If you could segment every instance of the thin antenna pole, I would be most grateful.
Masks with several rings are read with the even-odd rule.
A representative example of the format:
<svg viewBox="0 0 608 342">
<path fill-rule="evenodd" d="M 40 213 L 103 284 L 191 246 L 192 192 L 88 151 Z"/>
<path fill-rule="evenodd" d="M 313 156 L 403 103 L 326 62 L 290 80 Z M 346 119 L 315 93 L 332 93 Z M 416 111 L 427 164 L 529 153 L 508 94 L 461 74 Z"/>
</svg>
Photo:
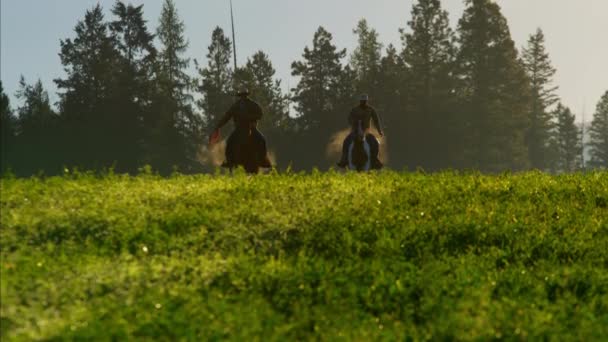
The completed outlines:
<svg viewBox="0 0 608 342">
<path fill-rule="evenodd" d="M 232 27 L 233 48 L 234 68 L 235 73 L 237 69 L 236 44 L 235 33 L 234 18 L 233 11 L 232 0 L 230 0 L 231 19 Z"/>
</svg>

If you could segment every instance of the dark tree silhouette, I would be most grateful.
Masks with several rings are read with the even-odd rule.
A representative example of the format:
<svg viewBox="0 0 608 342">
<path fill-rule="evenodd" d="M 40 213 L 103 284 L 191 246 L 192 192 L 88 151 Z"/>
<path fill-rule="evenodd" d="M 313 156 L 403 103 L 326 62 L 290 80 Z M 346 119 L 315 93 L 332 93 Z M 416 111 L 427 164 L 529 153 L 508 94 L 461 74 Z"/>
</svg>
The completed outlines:
<svg viewBox="0 0 608 342">
<path fill-rule="evenodd" d="M 78 166 L 88 169 L 98 169 L 111 166 L 115 160 L 115 150 L 108 148 L 107 142 L 113 138 L 117 122 L 113 116 L 114 100 L 117 96 L 117 84 L 118 74 L 116 66 L 121 59 L 113 37 L 109 33 L 101 7 L 98 5 L 86 12 L 84 21 L 79 21 L 75 28 L 76 38 L 62 40 L 60 56 L 66 74 L 65 78 L 55 80 L 60 92 L 60 112 L 64 121 L 62 137 L 62 150 L 66 153 L 61 163 Z"/>
<path fill-rule="evenodd" d="M 143 5 L 138 6 L 126 5 L 121 1 L 117 1 L 111 12 L 117 17 L 110 25 L 110 30 L 120 54 L 119 62 L 116 66 L 118 72 L 116 88 L 116 96 L 112 101 L 115 138 L 108 142 L 108 148 L 114 150 L 118 170 L 135 171 L 146 159 L 144 155 L 146 147 L 145 125 L 152 119 L 148 114 L 151 109 L 155 91 L 155 86 L 153 81 L 154 73 L 154 68 L 157 52 L 153 44 L 154 36 L 147 28 L 146 22 L 143 18 Z"/>
<path fill-rule="evenodd" d="M 380 69 L 379 86 L 376 97 L 372 99 L 374 105 L 382 117 L 388 143 L 389 166 L 394 168 L 401 169 L 407 165 L 407 155 L 412 155 L 407 151 L 415 146 L 408 146 L 408 137 L 404 134 L 407 126 L 406 122 L 407 92 L 406 88 L 408 84 L 405 66 L 402 59 L 397 50 L 393 45 L 389 45 L 386 50 L 380 62 Z"/>
<path fill-rule="evenodd" d="M 593 119 L 590 132 L 591 138 L 590 147 L 591 145 L 591 157 L 592 155 L 590 166 L 598 168 L 608 168 L 608 91 L 606 91 L 597 106 Z"/>
<path fill-rule="evenodd" d="M 356 78 L 356 89 L 357 93 L 368 93 L 372 99 L 378 98 L 381 90 L 381 76 L 380 72 L 382 59 L 382 44 L 380 43 L 378 33 L 372 28 L 370 28 L 366 20 L 362 18 L 352 32 L 357 36 L 358 44 L 351 56 L 350 61 L 350 66 L 354 73 Z"/>
<path fill-rule="evenodd" d="M 458 74 L 460 81 L 458 89 L 463 103 L 461 121 L 464 127 L 462 134 L 464 145 L 461 156 L 462 166 L 492 172 L 498 172 L 504 170 L 523 170 L 529 166 L 528 151 L 525 142 L 525 137 L 529 127 L 529 97 L 528 80 L 521 64 L 518 60 L 517 51 L 511 38 L 506 20 L 501 13 L 499 5 L 490 0 L 466 0 L 467 7 L 458 25 L 459 40 L 458 65 Z"/>
<path fill-rule="evenodd" d="M 344 106 L 346 94 L 350 93 L 349 98 L 353 97 L 353 90 L 348 89 L 349 85 L 354 85 L 354 72 L 343 68 L 342 61 L 346 55 L 346 50 L 339 50 L 332 42 L 333 36 L 321 26 L 314 35 L 312 48 L 306 47 L 303 54 L 303 60 L 292 63 L 292 75 L 300 78 L 299 82 L 293 90 L 293 99 L 298 115 L 296 123 L 301 139 L 294 148 L 293 156 L 301 160 L 294 160 L 295 165 L 305 167 L 316 166 L 320 167 L 328 165 L 324 157 L 326 145 L 331 134 L 346 125 L 347 110 Z"/>
<path fill-rule="evenodd" d="M 410 32 L 401 31 L 404 45 L 402 56 L 408 72 L 406 94 L 409 99 L 407 104 L 405 125 L 402 129 L 406 138 L 404 147 L 409 168 L 423 167 L 425 169 L 435 170 L 448 166 L 453 157 L 449 153 L 451 144 L 455 144 L 454 121 L 450 114 L 453 112 L 455 103 L 454 96 L 454 58 L 456 49 L 454 45 L 454 35 L 449 25 L 448 13 L 442 9 L 439 0 L 420 0 L 412 8 L 412 18 L 409 24 Z"/>
<path fill-rule="evenodd" d="M 534 35 L 530 36 L 527 47 L 523 49 L 522 57 L 522 61 L 530 82 L 531 101 L 530 104 L 530 127 L 526 139 L 530 157 L 531 167 L 543 170 L 547 169 L 552 162 L 549 141 L 552 128 L 552 117 L 550 109 L 558 100 L 557 96 L 555 92 L 558 88 L 552 85 L 554 75 L 556 71 L 551 64 L 549 56 L 545 49 L 545 39 L 542 30 L 538 29 Z"/>
<path fill-rule="evenodd" d="M 232 53 L 231 42 L 220 27 L 216 27 L 213 32 L 211 42 L 208 48 L 207 59 L 207 65 L 203 68 L 197 67 L 200 79 L 198 89 L 203 97 L 197 102 L 198 106 L 202 111 L 205 119 L 206 129 L 209 132 L 213 129 L 219 120 L 234 102 L 236 91 L 234 82 L 233 71 L 230 66 Z"/>
<path fill-rule="evenodd" d="M 17 109 L 18 117 L 17 121 L 18 133 L 16 140 L 17 153 L 14 157 L 14 165 L 19 174 L 24 175 L 30 175 L 35 174 L 42 170 L 47 170 L 51 172 L 58 172 L 60 167 L 57 163 L 55 157 L 58 153 L 57 136 L 58 116 L 52 109 L 47 91 L 43 87 L 40 79 L 33 85 L 28 85 L 22 76 L 16 96 L 21 103 Z"/>
<path fill-rule="evenodd" d="M 14 156 L 16 129 L 16 119 L 10 107 L 10 101 L 8 97 L 4 92 L 4 88 L 0 80 L 0 126 L 1 142 L 0 151 L 1 155 L 0 160 L 0 172 L 4 173 L 9 167 L 13 166 L 14 162 L 13 158 Z"/>
<path fill-rule="evenodd" d="M 199 146 L 202 142 L 202 119 L 193 112 L 192 105 L 192 96 L 190 92 L 192 82 L 186 71 L 189 65 L 189 59 L 182 56 L 187 52 L 188 43 L 184 35 L 185 26 L 178 15 L 175 3 L 171 0 L 165 0 L 161 13 L 160 23 L 156 33 L 161 45 L 157 63 L 157 79 L 158 89 L 152 104 L 153 108 L 149 131 L 148 151 L 147 155 L 151 164 L 162 172 L 169 172 L 174 166 L 183 172 L 193 172 L 201 169 L 196 159 Z"/>
<path fill-rule="evenodd" d="M 552 144 L 556 149 L 555 153 L 556 157 L 556 166 L 558 172 L 573 172 L 579 170 L 582 165 L 582 159 L 581 130 L 575 125 L 575 117 L 571 110 L 559 103 L 555 109 L 554 114 L 556 121 L 556 125 L 553 137 L 554 141 Z"/>
</svg>

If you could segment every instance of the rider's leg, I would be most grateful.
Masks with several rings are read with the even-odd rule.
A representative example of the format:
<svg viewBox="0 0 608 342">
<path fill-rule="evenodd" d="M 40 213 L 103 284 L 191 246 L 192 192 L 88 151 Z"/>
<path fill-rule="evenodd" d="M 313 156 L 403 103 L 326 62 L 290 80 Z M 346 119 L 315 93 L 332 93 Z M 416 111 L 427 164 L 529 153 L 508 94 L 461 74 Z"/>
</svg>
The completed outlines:
<svg viewBox="0 0 608 342">
<path fill-rule="evenodd" d="M 382 163 L 379 159 L 379 142 L 375 136 L 371 134 L 368 134 L 367 137 L 368 144 L 370 145 L 370 153 L 372 157 L 372 167 L 378 169 L 383 167 Z"/>
<path fill-rule="evenodd" d="M 265 138 L 261 132 L 255 128 L 252 133 L 256 142 L 257 148 L 256 150 L 258 151 L 260 160 L 260 166 L 264 168 L 271 168 L 272 166 L 270 161 L 268 157 L 266 142 Z"/>
<path fill-rule="evenodd" d="M 337 164 L 338 166 L 343 168 L 347 166 L 348 166 L 348 149 L 351 143 L 353 138 L 353 134 L 351 132 L 345 139 L 343 143 L 342 149 L 342 153 L 340 161 Z"/>
</svg>

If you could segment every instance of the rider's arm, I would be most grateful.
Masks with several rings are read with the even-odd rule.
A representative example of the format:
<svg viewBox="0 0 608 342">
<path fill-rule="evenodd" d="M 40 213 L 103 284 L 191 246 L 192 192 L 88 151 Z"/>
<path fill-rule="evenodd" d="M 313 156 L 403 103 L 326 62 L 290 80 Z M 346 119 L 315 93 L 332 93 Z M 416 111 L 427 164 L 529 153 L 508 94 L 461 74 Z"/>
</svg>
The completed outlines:
<svg viewBox="0 0 608 342">
<path fill-rule="evenodd" d="M 216 127 L 216 130 L 218 130 L 231 120 L 234 114 L 234 112 L 231 107 L 219 121 Z"/>
<path fill-rule="evenodd" d="M 383 135 L 383 131 L 381 126 L 381 122 L 379 117 L 375 109 L 372 109 L 372 119 L 375 126 L 381 136 Z"/>
</svg>

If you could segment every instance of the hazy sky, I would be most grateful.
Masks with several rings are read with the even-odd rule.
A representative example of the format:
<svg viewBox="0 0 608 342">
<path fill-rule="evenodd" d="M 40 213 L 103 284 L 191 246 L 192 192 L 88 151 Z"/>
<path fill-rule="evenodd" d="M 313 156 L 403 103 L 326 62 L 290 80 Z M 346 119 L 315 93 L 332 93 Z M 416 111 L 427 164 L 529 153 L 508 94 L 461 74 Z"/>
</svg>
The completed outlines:
<svg viewBox="0 0 608 342">
<path fill-rule="evenodd" d="M 314 32 L 321 24 L 334 35 L 335 43 L 351 52 L 356 42 L 352 30 L 359 19 L 366 18 L 378 32 L 385 45 L 392 43 L 400 47 L 399 28 L 406 27 L 413 0 L 234 0 L 239 64 L 256 51 L 261 49 L 270 55 L 285 89 L 289 83 L 293 88 L 295 81 L 290 75 L 292 61 L 300 59 L 304 47 L 311 44 Z M 539 26 L 545 31 L 547 47 L 554 65 L 558 70 L 555 80 L 564 103 L 572 108 L 580 117 L 584 106 L 589 120 L 601 96 L 608 88 L 608 0 L 497 0 L 509 22 L 512 35 L 519 49 L 525 44 L 529 35 Z M 107 14 L 115 0 L 1 0 L 0 77 L 15 106 L 14 94 L 21 73 L 31 83 L 40 77 L 55 101 L 56 89 L 52 80 L 63 75 L 58 55 L 60 39 L 73 38 L 73 29 L 78 20 L 82 19 L 85 11 L 100 2 Z M 188 56 L 205 63 L 206 50 L 213 28 L 218 25 L 230 33 L 229 0 L 176 0 L 180 16 L 186 24 L 186 35 L 190 43 Z M 155 30 L 163 0 L 132 0 L 133 4 L 145 3 L 144 9 L 150 28 Z M 455 28 L 464 8 L 462 0 L 443 0 L 443 5 L 450 13 L 451 24 Z"/>
</svg>

